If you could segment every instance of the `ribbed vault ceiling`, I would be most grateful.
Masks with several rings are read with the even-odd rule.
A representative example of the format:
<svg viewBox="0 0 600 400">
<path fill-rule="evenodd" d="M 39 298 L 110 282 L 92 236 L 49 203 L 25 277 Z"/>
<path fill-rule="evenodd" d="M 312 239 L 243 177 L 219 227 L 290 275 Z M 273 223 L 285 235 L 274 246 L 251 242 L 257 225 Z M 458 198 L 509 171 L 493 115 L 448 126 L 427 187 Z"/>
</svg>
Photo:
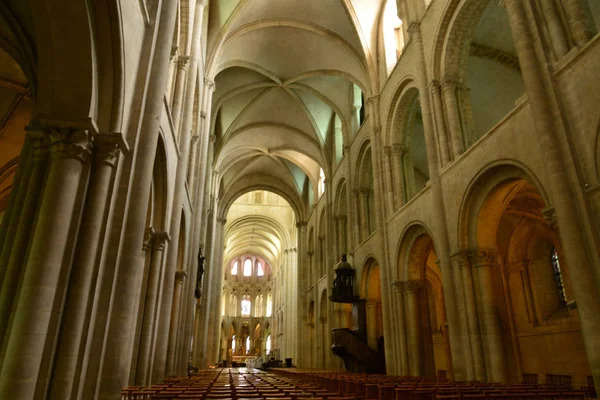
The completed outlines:
<svg viewBox="0 0 600 400">
<path fill-rule="evenodd" d="M 299 198 L 303 196 L 309 182 L 316 187 L 321 167 L 328 175 L 332 164 L 331 143 L 336 116 L 341 120 L 344 127 L 349 126 L 353 110 L 354 84 L 367 93 L 369 86 L 369 46 L 364 33 L 363 21 L 370 30 L 383 1 L 317 0 L 215 0 L 210 2 L 208 37 L 208 55 L 209 75 L 215 76 L 215 89 L 212 106 L 212 129 L 217 138 L 215 157 L 215 169 L 221 174 L 220 190 L 225 192 L 240 180 L 251 182 L 261 176 L 261 182 L 283 182 L 285 187 L 279 189 Z"/>
</svg>

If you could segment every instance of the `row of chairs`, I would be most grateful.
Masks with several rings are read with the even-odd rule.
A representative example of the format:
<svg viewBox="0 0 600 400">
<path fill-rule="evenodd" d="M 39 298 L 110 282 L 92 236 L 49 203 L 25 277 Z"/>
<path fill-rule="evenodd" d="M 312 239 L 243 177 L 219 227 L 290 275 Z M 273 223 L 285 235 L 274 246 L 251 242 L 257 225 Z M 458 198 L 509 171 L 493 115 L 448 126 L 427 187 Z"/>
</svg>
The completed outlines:
<svg viewBox="0 0 600 400">
<path fill-rule="evenodd" d="M 304 382 L 296 382 L 294 378 L 290 378 L 268 373 L 258 370 L 246 368 L 224 368 L 200 371 L 195 375 L 187 377 L 167 378 L 163 384 L 146 387 L 133 386 L 122 390 L 121 400 L 163 400 L 184 399 L 207 400 L 345 400 L 358 400 L 352 396 L 341 396 L 336 392 L 332 392 L 310 383 Z"/>
<path fill-rule="evenodd" d="M 271 370 L 273 373 L 247 368 L 222 368 L 200 371 L 193 376 L 168 378 L 163 384 L 146 387 L 130 387 L 122 390 L 121 400 L 168 400 L 179 399 L 212 400 L 584 400 L 586 393 L 582 391 L 575 391 L 568 385 L 545 385 L 535 384 L 503 385 L 495 383 L 469 382 L 453 382 L 446 378 L 403 377 L 380 375 L 373 375 L 284 368 Z"/>
<path fill-rule="evenodd" d="M 343 373 L 336 372 L 293 369 L 277 369 L 276 373 L 317 384 L 330 390 L 337 390 L 343 395 L 352 395 L 364 400 L 560 400 L 564 399 L 575 400 L 583 400 L 586 395 L 586 391 L 574 391 L 570 385 L 542 385 L 536 384 L 504 385 L 497 383 L 467 382 L 450 382 L 447 378 L 405 377 Z"/>
</svg>

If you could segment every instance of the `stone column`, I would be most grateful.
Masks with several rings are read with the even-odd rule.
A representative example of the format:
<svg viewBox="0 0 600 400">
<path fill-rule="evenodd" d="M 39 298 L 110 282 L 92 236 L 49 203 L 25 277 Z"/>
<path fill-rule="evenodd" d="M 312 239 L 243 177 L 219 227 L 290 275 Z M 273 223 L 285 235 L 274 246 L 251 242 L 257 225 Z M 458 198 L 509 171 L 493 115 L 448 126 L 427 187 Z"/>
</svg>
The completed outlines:
<svg viewBox="0 0 600 400">
<path fill-rule="evenodd" d="M 403 163 L 403 158 L 406 148 L 400 145 L 396 144 L 392 146 L 392 166 L 394 174 L 395 192 L 396 209 L 400 209 L 404 205 L 406 201 L 406 194 Z"/>
<path fill-rule="evenodd" d="M 563 5 L 566 12 L 571 33 L 577 46 L 581 47 L 592 38 L 592 34 L 587 23 L 581 2 L 583 0 L 562 0 Z"/>
<path fill-rule="evenodd" d="M 510 267 L 509 271 L 511 275 L 515 274 L 519 274 L 518 280 L 521 285 L 519 286 L 523 288 L 526 306 L 529 322 L 535 326 L 539 326 L 539 321 L 532 289 L 529 271 L 530 260 L 525 259 L 520 262 Z"/>
<path fill-rule="evenodd" d="M 23 147 L 19 158 L 19 162 L 11 190 L 10 199 L 3 218 L 0 222 L 0 287 L 4 275 L 6 263 L 10 254 L 12 247 L 12 241 L 14 238 L 14 233 L 18 226 L 18 221 L 21 215 L 23 200 L 27 189 L 33 161 L 33 142 L 36 140 L 26 135 Z"/>
<path fill-rule="evenodd" d="M 169 341 L 167 355 L 167 363 L 166 372 L 167 376 L 173 376 L 175 373 L 175 361 L 177 337 L 177 332 L 179 325 L 179 319 L 181 311 L 181 302 L 183 287 L 187 273 L 181 270 L 175 271 L 175 288 L 173 294 L 171 320 L 169 334 Z"/>
<path fill-rule="evenodd" d="M 78 390 L 78 374 L 80 370 L 85 347 L 85 339 L 91 311 L 92 301 L 90 294 L 95 292 L 96 280 L 99 266 L 97 260 L 108 210 L 110 187 L 120 152 L 128 149 L 120 134 L 103 133 L 95 137 L 94 146 L 94 157 L 87 198 L 81 225 L 63 316 L 49 398 L 54 399 L 75 398 Z"/>
<path fill-rule="evenodd" d="M 410 375 L 408 349 L 407 330 L 405 313 L 404 282 L 396 281 L 392 284 L 397 313 L 396 318 L 396 332 L 398 354 L 398 358 L 400 363 L 398 372 L 402 376 L 406 376 Z"/>
<path fill-rule="evenodd" d="M 407 150 L 403 157 L 403 169 L 405 173 L 406 181 L 406 187 L 407 201 L 411 199 L 416 195 L 418 191 L 416 187 L 415 178 L 415 170 L 411 152 L 410 150 Z"/>
<path fill-rule="evenodd" d="M 388 215 L 392 215 L 394 213 L 396 204 L 394 198 L 394 184 L 392 175 L 391 156 L 391 146 L 385 146 L 382 151 L 382 156 L 384 172 L 385 189 L 386 199 L 388 210 Z"/>
<path fill-rule="evenodd" d="M 134 155 L 134 164 L 129 182 L 128 198 L 135 196 L 145 200 L 140 203 L 130 200 L 123 224 L 123 235 L 120 244 L 120 253 L 115 272 L 115 282 L 105 343 L 110 344 L 111 352 L 103 351 L 102 365 L 99 393 L 100 398 L 113 398 L 119 395 L 122 388 L 127 386 L 132 365 L 134 329 L 140 299 L 130 294 L 138 292 L 142 282 L 144 258 L 143 244 L 148 206 L 146 200 L 150 193 L 161 118 L 164 108 L 164 98 L 169 76 L 169 61 L 178 7 L 178 2 L 163 1 L 161 5 L 153 56 L 151 63 L 145 105 Z"/>
<path fill-rule="evenodd" d="M 424 376 L 423 363 L 423 340 L 424 334 L 422 330 L 421 301 L 422 291 L 424 287 L 423 281 L 419 280 L 409 280 L 404 283 L 407 330 L 409 366 L 411 376 Z"/>
<path fill-rule="evenodd" d="M 556 61 L 563 57 L 569 50 L 559 16 L 556 7 L 556 3 L 551 1 L 543 1 L 539 3 L 542 8 L 547 27 L 552 48 L 553 48 Z"/>
<path fill-rule="evenodd" d="M 179 56 L 177 60 L 177 68 L 176 83 L 173 97 L 172 114 L 173 127 L 176 138 L 179 138 L 180 132 L 180 127 L 184 97 L 186 86 L 186 81 L 188 66 L 189 56 Z"/>
<path fill-rule="evenodd" d="M 488 369 L 488 381 L 507 383 L 505 356 L 505 350 L 503 340 L 503 335 L 498 308 L 496 292 L 494 282 L 494 273 L 493 268 L 497 261 L 497 252 L 494 250 L 478 250 L 475 254 L 476 267 L 477 293 L 478 306 L 483 342 Z"/>
<path fill-rule="evenodd" d="M 359 189 L 353 189 L 352 191 L 353 197 L 352 206 L 354 210 L 354 234 L 355 248 L 362 243 L 361 228 L 361 223 L 363 218 L 361 214 L 359 195 L 360 192 Z"/>
<path fill-rule="evenodd" d="M 180 238 L 188 238 L 191 234 L 189 228 L 182 232 L 181 222 L 185 197 L 186 182 L 189 159 L 189 151 L 192 133 L 194 106 L 197 100 L 196 91 L 198 80 L 198 70 L 201 54 L 200 47 L 204 7 L 205 3 L 197 0 L 195 7 L 191 49 L 189 61 L 190 65 L 190 71 L 186 81 L 185 96 L 183 102 L 181 128 L 179 137 L 180 147 L 180 153 L 177 165 L 169 230 L 172 238 L 172 242 L 167 254 L 162 294 L 158 317 L 158 327 L 156 335 L 156 343 L 155 364 L 153 370 L 153 377 L 160 379 L 164 374 L 166 369 L 169 365 L 168 357 L 174 356 L 176 346 L 169 349 L 172 339 L 168 336 L 172 330 L 170 324 L 172 320 L 172 307 L 175 272 L 177 268 L 179 253 L 180 249 L 184 251 L 182 260 L 185 260 L 185 249 L 189 247 L 187 243 L 179 244 Z"/>
<path fill-rule="evenodd" d="M 483 382 L 487 380 L 485 361 L 483 353 L 480 328 L 471 269 L 470 255 L 468 251 L 464 250 L 453 255 L 454 269 L 454 279 L 456 286 L 457 305 L 460 329 L 463 333 L 465 350 L 467 376 L 469 380 L 477 380 Z"/>
<path fill-rule="evenodd" d="M 446 129 L 446 125 L 442 100 L 440 81 L 434 80 L 430 83 L 430 89 L 433 100 L 433 109 L 435 117 L 436 131 L 438 139 L 440 158 L 440 167 L 444 166 L 452 159 L 449 151 L 448 134 Z"/>
<path fill-rule="evenodd" d="M 554 116 L 559 114 L 554 91 L 552 77 L 547 75 L 546 69 L 538 58 L 523 3 L 517 0 L 504 0 L 522 70 L 523 79 L 529 100 L 534 122 L 549 180 L 553 182 L 550 188 L 559 227 L 559 232 L 566 260 L 571 269 L 572 284 L 581 318 L 581 328 L 589 362 L 596 386 L 600 386 L 600 319 L 597 311 L 600 307 L 600 298 L 597 285 L 598 272 L 595 254 L 595 240 L 590 233 L 589 220 L 581 189 L 582 185 L 577 175 L 567 172 L 566 164 L 571 156 L 570 152 L 561 145 L 569 139 L 561 128 L 563 121 Z M 574 9 L 578 4 L 571 0 L 565 0 L 565 8 Z M 581 35 L 580 44 L 586 35 Z"/>
<path fill-rule="evenodd" d="M 151 369 L 153 353 L 153 346 L 155 334 L 157 305 L 159 297 L 159 286 L 163 268 L 164 260 L 164 253 L 166 245 L 170 238 L 167 232 L 152 232 L 150 241 L 146 245 L 146 251 L 150 250 L 151 254 L 150 261 L 143 313 L 144 313 L 140 339 L 137 368 L 136 385 L 144 386 L 151 384 Z"/>
<path fill-rule="evenodd" d="M 48 142 L 44 137 L 32 139 L 33 155 L 31 164 L 27 168 L 28 176 L 21 184 L 17 194 L 17 210 L 14 219 L 15 223 L 10 226 L 8 231 L 9 235 L 0 265 L 3 275 L 0 294 L 0 340 L 8 334 L 11 311 L 14 305 L 15 297 L 18 293 L 19 278 L 22 272 L 23 264 L 26 260 L 26 253 L 34 225 L 34 219 L 39 200 L 40 194 L 43 188 L 45 171 L 47 166 L 48 154 Z"/>
<path fill-rule="evenodd" d="M 456 82 L 450 79 L 444 79 L 442 82 L 442 90 L 448 123 L 448 127 L 452 152 L 454 159 L 458 158 L 464 151 L 464 144 L 460 114 L 457 97 L 457 86 Z"/>
<path fill-rule="evenodd" d="M 370 228 L 368 200 L 370 189 L 366 188 L 361 188 L 358 195 L 360 214 L 360 235 L 361 239 L 360 242 L 363 242 L 370 234 Z"/>
<path fill-rule="evenodd" d="M 194 170 L 197 166 L 197 162 L 198 150 L 200 135 L 194 134 L 191 138 L 190 150 L 191 152 L 190 161 L 188 165 L 187 180 L 189 188 L 189 192 L 193 202 L 195 199 L 194 195 L 196 186 L 196 179 L 194 179 Z"/>
<path fill-rule="evenodd" d="M 346 228 L 346 224 L 347 220 L 346 216 L 342 215 L 340 215 L 337 220 L 339 236 L 339 240 L 340 256 L 347 253 L 348 249 L 347 245 Z"/>
<path fill-rule="evenodd" d="M 340 236 L 341 232 L 339 232 L 338 228 L 339 226 L 338 221 L 338 217 L 337 215 L 332 217 L 333 221 L 333 237 L 334 257 L 334 261 L 333 265 L 334 265 L 338 262 L 336 261 L 341 255 Z"/>
<path fill-rule="evenodd" d="M 80 213 L 75 209 L 77 199 L 84 187 L 81 180 L 85 165 L 91 152 L 91 135 L 97 131 L 92 120 L 69 123 L 46 120 L 41 122 L 50 140 L 51 162 L 32 240 L 28 260 L 24 266 L 21 288 L 14 312 L 14 318 L 11 332 L 5 339 L 6 351 L 0 376 L 0 398 L 23 399 L 32 399 L 45 388 L 37 386 L 48 379 L 46 370 L 42 366 L 45 349 L 56 340 L 54 334 L 62 300 L 61 288 L 65 283 L 66 269 L 70 263 L 71 255 L 67 253 L 70 235 L 78 222 L 76 218 Z"/>
<path fill-rule="evenodd" d="M 377 350 L 377 330 L 376 332 L 377 324 L 377 313 L 379 305 L 379 301 L 372 299 L 367 299 L 366 304 L 367 335 L 367 343 L 373 350 Z"/>
</svg>

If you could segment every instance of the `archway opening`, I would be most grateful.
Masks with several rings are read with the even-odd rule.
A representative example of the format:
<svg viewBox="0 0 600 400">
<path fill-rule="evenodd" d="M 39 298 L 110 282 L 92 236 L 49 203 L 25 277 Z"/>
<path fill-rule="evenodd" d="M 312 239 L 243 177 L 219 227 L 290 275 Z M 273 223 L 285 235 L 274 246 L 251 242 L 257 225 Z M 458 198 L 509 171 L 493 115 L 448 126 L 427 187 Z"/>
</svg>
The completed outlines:
<svg viewBox="0 0 600 400">
<path fill-rule="evenodd" d="M 406 276 L 406 280 L 402 282 L 407 331 L 408 358 L 410 374 L 414 376 L 446 376 L 451 367 L 450 349 L 444 295 L 440 269 L 437 256 L 431 236 L 421 228 L 417 228 L 414 234 L 410 235 L 412 242 L 406 242 L 406 250 L 400 252 L 399 259 L 400 276 Z"/>
<path fill-rule="evenodd" d="M 581 332 L 579 313 L 574 302 L 569 266 L 564 258 L 559 235 L 554 222 L 553 209 L 547 207 L 538 189 L 526 179 L 515 178 L 505 180 L 495 185 L 486 195 L 476 217 L 476 231 L 472 233 L 472 240 L 478 244 L 473 261 L 475 288 L 483 341 L 483 356 L 486 361 L 488 380 L 519 382 L 526 377 L 543 382 L 555 375 L 570 376 L 574 387 L 587 386 L 587 376 L 591 374 Z M 582 357 L 571 357 L 579 353 Z"/>
<path fill-rule="evenodd" d="M 385 350 L 383 332 L 383 325 L 382 302 L 381 293 L 380 266 L 376 261 L 371 259 L 367 263 L 364 269 L 361 286 L 362 290 L 362 298 L 365 302 L 366 324 L 366 333 L 367 343 L 370 348 L 384 354 Z"/>
</svg>

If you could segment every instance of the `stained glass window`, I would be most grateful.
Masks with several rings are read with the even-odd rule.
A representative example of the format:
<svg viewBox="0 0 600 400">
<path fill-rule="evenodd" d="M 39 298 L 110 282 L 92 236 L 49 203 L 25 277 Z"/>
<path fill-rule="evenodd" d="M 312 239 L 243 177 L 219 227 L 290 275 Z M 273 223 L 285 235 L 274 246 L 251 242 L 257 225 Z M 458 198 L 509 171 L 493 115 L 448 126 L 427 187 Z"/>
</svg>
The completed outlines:
<svg viewBox="0 0 600 400">
<path fill-rule="evenodd" d="M 270 293 L 267 298 L 266 313 L 266 317 L 271 317 L 272 315 L 272 310 L 273 308 L 272 297 Z"/>
<path fill-rule="evenodd" d="M 235 352 L 236 346 L 236 342 L 235 335 L 233 335 L 232 338 L 232 352 Z"/>
<path fill-rule="evenodd" d="M 250 350 L 250 337 L 247 337 L 246 340 L 246 354 L 248 354 Z"/>
<path fill-rule="evenodd" d="M 559 258 L 556 249 L 552 249 L 551 258 L 552 265 L 556 283 L 561 301 L 563 304 L 567 304 L 567 299 L 563 281 Z"/>
<path fill-rule="evenodd" d="M 257 265 L 257 276 L 264 276 L 264 268 L 260 262 L 258 262 Z"/>
<path fill-rule="evenodd" d="M 244 261 L 243 274 L 245 276 L 251 276 L 252 274 L 252 262 L 250 259 L 246 259 L 245 263 Z"/>
<path fill-rule="evenodd" d="M 238 273 L 238 261 L 235 261 L 231 269 L 231 275 L 237 275 Z"/>
<path fill-rule="evenodd" d="M 250 315 L 251 305 L 251 301 L 246 299 L 243 299 L 241 303 L 241 312 L 242 316 L 248 316 Z"/>
<path fill-rule="evenodd" d="M 266 353 L 269 354 L 271 350 L 271 336 L 269 335 L 266 340 Z"/>
</svg>

